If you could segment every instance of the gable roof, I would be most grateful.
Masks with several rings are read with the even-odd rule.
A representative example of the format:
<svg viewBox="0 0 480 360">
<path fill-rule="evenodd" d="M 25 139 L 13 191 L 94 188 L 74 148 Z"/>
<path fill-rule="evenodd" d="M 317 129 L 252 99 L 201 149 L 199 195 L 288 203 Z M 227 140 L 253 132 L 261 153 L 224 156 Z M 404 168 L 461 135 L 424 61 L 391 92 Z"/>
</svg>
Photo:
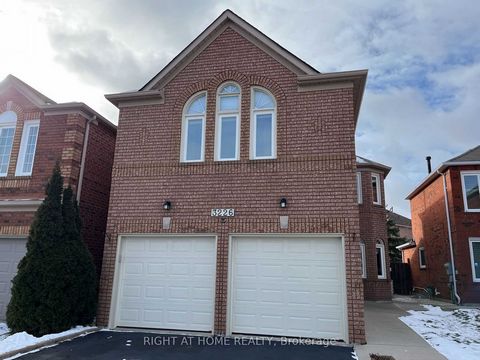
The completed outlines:
<svg viewBox="0 0 480 360">
<path fill-rule="evenodd" d="M 388 219 L 392 220 L 395 224 L 395 225 L 399 226 L 412 227 L 411 220 L 411 219 L 396 213 L 390 210 L 387 210 L 387 215 Z"/>
<path fill-rule="evenodd" d="M 243 19 L 230 10 L 228 8 L 198 36 L 157 74 L 138 91 L 151 90 L 160 84 L 163 86 L 191 61 L 194 57 L 210 44 L 214 39 L 228 27 L 232 28 L 274 57 L 283 60 L 282 63 L 292 70 L 298 75 L 316 74 L 320 73 L 314 68 L 284 48 Z"/>
<path fill-rule="evenodd" d="M 13 87 L 33 104 L 41 110 L 47 115 L 63 114 L 70 113 L 77 113 L 92 121 L 99 121 L 116 130 L 116 126 L 97 112 L 84 103 L 80 102 L 57 103 L 35 89 L 18 78 L 10 74 L 0 83 L 0 94 L 7 90 L 8 88 Z"/>
<path fill-rule="evenodd" d="M 388 175 L 391 169 L 391 167 L 385 165 L 365 158 L 357 155 L 356 160 L 357 168 L 372 168 L 376 170 L 380 170 L 384 175 L 384 179 Z"/>
<path fill-rule="evenodd" d="M 415 188 L 405 199 L 410 200 L 430 184 L 442 174 L 450 167 L 454 166 L 471 165 L 480 165 L 480 145 L 479 145 L 457 156 L 450 159 L 445 162 L 441 163 L 439 167 L 433 171 L 424 179 Z"/>
</svg>

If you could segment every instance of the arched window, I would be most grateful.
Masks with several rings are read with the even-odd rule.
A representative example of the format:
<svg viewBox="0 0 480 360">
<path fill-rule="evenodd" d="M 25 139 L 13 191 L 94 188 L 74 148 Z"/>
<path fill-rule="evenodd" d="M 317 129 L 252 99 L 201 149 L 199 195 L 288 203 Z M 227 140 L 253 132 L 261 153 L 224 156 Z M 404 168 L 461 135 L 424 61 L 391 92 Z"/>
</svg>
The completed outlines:
<svg viewBox="0 0 480 360">
<path fill-rule="evenodd" d="M 16 125 L 17 117 L 16 113 L 12 111 L 6 111 L 0 114 L 0 176 L 7 176 L 10 159 L 12 148 Z"/>
<path fill-rule="evenodd" d="M 240 129 L 240 97 L 241 93 L 240 88 L 236 83 L 226 83 L 219 88 L 217 94 L 217 106 L 216 129 L 215 156 L 215 160 L 239 160 Z"/>
<path fill-rule="evenodd" d="M 182 125 L 182 127 L 181 161 L 186 162 L 198 162 L 204 160 L 205 127 L 206 111 L 206 93 L 204 92 L 194 95 L 186 104 L 184 111 Z"/>
<path fill-rule="evenodd" d="M 386 272 L 385 248 L 383 241 L 379 240 L 377 240 L 376 245 L 376 252 L 377 270 L 377 274 L 379 279 L 387 279 Z"/>
<path fill-rule="evenodd" d="M 251 137 L 250 142 L 251 146 L 250 150 L 252 159 L 268 159 L 276 157 L 276 103 L 274 97 L 266 90 L 262 88 L 252 88 L 252 100 L 251 107 L 252 111 L 251 120 Z"/>
</svg>

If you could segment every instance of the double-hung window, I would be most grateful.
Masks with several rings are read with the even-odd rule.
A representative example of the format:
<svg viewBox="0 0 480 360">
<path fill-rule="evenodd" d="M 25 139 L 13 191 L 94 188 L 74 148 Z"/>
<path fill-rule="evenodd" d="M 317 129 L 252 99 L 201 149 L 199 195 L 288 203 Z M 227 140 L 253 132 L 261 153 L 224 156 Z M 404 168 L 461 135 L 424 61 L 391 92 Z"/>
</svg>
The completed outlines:
<svg viewBox="0 0 480 360">
<path fill-rule="evenodd" d="M 377 205 L 381 205 L 382 203 L 381 195 L 380 176 L 379 174 L 373 174 L 371 175 L 372 181 L 372 188 L 373 204 Z"/>
<path fill-rule="evenodd" d="M 18 176 L 30 176 L 32 173 L 39 129 L 40 124 L 39 120 L 33 120 L 29 121 L 25 121 L 24 124 L 20 148 L 19 156 L 17 160 L 16 172 L 15 175 Z"/>
<path fill-rule="evenodd" d="M 223 161 L 230 160 L 239 160 L 240 128 L 240 87 L 234 83 L 227 83 L 220 87 L 217 96 L 217 108 L 216 131 L 215 160 L 219 160 Z"/>
<path fill-rule="evenodd" d="M 4 111 L 0 116 L 0 176 L 7 176 L 9 167 L 12 148 L 15 131 L 17 116 L 15 112 L 11 111 Z"/>
<path fill-rule="evenodd" d="M 276 105 L 274 97 L 266 90 L 259 88 L 252 88 L 252 107 L 250 153 L 251 159 L 271 159 L 276 158 Z"/>
<path fill-rule="evenodd" d="M 376 245 L 376 249 L 377 269 L 377 275 L 379 279 L 386 279 L 386 267 L 385 252 L 385 248 L 384 244 L 380 241 L 377 241 Z"/>
<path fill-rule="evenodd" d="M 473 282 L 480 282 L 480 238 L 471 238 L 469 239 L 470 251 L 471 258 L 472 274 Z"/>
<path fill-rule="evenodd" d="M 204 92 L 192 97 L 187 103 L 184 112 L 182 126 L 181 157 L 181 162 L 200 162 L 204 160 L 205 127 L 206 115 L 206 93 Z"/>
<path fill-rule="evenodd" d="M 464 207 L 466 212 L 480 212 L 480 171 L 475 171 L 471 172 L 461 172 L 462 184 L 463 191 Z"/>
</svg>

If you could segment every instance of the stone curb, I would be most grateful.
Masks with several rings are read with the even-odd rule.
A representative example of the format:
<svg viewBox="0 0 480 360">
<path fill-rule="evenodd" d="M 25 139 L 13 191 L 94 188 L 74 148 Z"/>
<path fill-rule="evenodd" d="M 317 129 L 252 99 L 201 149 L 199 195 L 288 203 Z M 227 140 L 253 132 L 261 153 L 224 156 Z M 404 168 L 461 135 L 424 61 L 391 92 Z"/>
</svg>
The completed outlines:
<svg viewBox="0 0 480 360">
<path fill-rule="evenodd" d="M 49 346 L 69 340 L 84 334 L 97 332 L 101 329 L 98 327 L 95 328 L 87 329 L 74 333 L 62 336 L 54 339 L 46 340 L 36 344 L 31 345 L 4 353 L 0 354 L 0 360 L 6 359 L 17 355 L 23 353 L 27 353 L 40 348 L 47 346 Z"/>
</svg>

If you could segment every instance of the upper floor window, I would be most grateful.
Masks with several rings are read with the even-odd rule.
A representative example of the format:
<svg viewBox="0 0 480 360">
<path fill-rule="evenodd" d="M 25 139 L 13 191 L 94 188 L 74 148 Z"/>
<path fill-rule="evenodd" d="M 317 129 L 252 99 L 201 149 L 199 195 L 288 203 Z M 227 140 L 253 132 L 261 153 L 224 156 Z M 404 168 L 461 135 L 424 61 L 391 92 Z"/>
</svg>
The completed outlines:
<svg viewBox="0 0 480 360">
<path fill-rule="evenodd" d="M 0 176 L 7 176 L 10 159 L 15 131 L 17 116 L 15 112 L 11 111 L 4 111 L 0 116 Z"/>
<path fill-rule="evenodd" d="M 269 92 L 264 89 L 258 88 L 252 88 L 252 102 L 251 107 L 252 111 L 251 126 L 251 150 L 251 159 L 270 159 L 276 157 L 276 105 L 274 97 Z"/>
<path fill-rule="evenodd" d="M 39 129 L 39 120 L 34 120 L 30 121 L 25 121 L 22 136 L 19 155 L 18 157 L 15 176 L 30 176 L 32 173 L 37 141 Z"/>
<path fill-rule="evenodd" d="M 184 162 L 198 162 L 204 160 L 205 127 L 206 117 L 206 93 L 204 92 L 192 97 L 186 104 L 184 111 L 182 125 L 181 156 L 181 160 Z"/>
<path fill-rule="evenodd" d="M 215 158 L 217 160 L 239 160 L 240 126 L 240 87 L 234 83 L 227 83 L 220 87 L 217 96 L 217 108 L 216 131 Z"/>
<path fill-rule="evenodd" d="M 419 253 L 419 266 L 421 269 L 425 269 L 426 267 L 426 262 L 425 249 L 424 247 L 420 247 L 419 250 L 418 255 Z"/>
<path fill-rule="evenodd" d="M 377 205 L 381 205 L 382 203 L 381 195 L 380 176 L 379 174 L 373 174 L 371 175 L 372 181 L 372 187 L 373 203 Z"/>
<path fill-rule="evenodd" d="M 362 186 L 361 172 L 357 172 L 356 175 L 357 196 L 357 198 L 358 204 L 362 204 L 363 201 Z"/>
<path fill-rule="evenodd" d="M 463 193 L 465 212 L 480 212 L 480 193 L 479 189 L 480 179 L 480 172 L 461 172 L 462 181 Z"/>
<path fill-rule="evenodd" d="M 366 256 L 365 243 L 362 241 L 360 244 L 361 254 L 361 258 L 362 274 L 362 278 L 366 278 L 367 277 L 366 262 Z"/>
</svg>

